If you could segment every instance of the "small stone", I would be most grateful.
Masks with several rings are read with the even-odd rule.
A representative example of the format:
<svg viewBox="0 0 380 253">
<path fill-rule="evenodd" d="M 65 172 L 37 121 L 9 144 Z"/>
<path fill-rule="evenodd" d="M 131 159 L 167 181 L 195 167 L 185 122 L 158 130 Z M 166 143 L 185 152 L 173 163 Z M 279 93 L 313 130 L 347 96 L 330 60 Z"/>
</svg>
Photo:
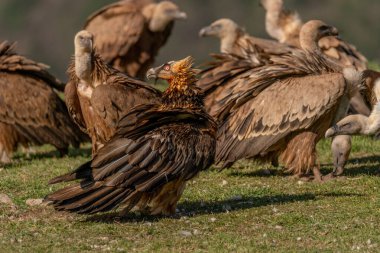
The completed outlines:
<svg viewBox="0 0 380 253">
<path fill-rule="evenodd" d="M 222 184 L 220 185 L 224 186 L 228 184 L 229 183 L 225 180 L 222 180 Z"/>
<path fill-rule="evenodd" d="M 215 222 L 216 220 L 217 219 L 213 217 L 211 218 L 210 219 L 211 222 Z"/>
<path fill-rule="evenodd" d="M 43 204 L 43 199 L 27 199 L 25 203 L 27 203 L 25 204 L 32 207 L 33 206 L 38 206 Z"/>
<path fill-rule="evenodd" d="M 194 235 L 200 235 L 201 233 L 198 229 L 194 229 L 193 232 Z"/>
<path fill-rule="evenodd" d="M 278 209 L 274 207 L 272 210 L 275 214 L 276 213 L 278 212 Z"/>
<path fill-rule="evenodd" d="M 301 237 L 296 237 L 298 238 L 295 240 L 300 241 L 303 239 Z"/>
<path fill-rule="evenodd" d="M 277 226 L 276 224 L 275 229 L 280 230 L 284 229 L 283 228 L 282 226 L 278 225 Z"/>
<path fill-rule="evenodd" d="M 300 180 L 298 181 L 297 182 L 298 185 L 302 185 L 306 183 L 305 182 Z"/>
<path fill-rule="evenodd" d="M 183 236 L 187 237 L 192 236 L 192 233 L 190 231 L 182 230 L 184 231 L 180 231 L 180 234 Z"/>
<path fill-rule="evenodd" d="M 14 205 L 14 204 L 10 197 L 6 194 L 2 194 L 4 193 L 0 194 L 0 204 Z"/>
<path fill-rule="evenodd" d="M 372 243 L 371 239 L 368 239 L 367 241 L 367 245 L 371 245 Z"/>
</svg>

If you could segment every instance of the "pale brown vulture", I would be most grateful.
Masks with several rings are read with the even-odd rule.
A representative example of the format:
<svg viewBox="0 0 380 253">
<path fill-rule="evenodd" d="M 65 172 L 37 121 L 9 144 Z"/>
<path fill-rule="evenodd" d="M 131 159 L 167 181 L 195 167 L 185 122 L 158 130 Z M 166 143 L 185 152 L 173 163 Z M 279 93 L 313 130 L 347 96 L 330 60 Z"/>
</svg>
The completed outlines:
<svg viewBox="0 0 380 253">
<path fill-rule="evenodd" d="M 148 72 L 149 77 L 163 79 L 169 81 L 169 87 L 163 94 L 160 101 L 144 104 L 136 107 L 120 120 L 115 136 L 95 155 L 92 161 L 82 165 L 72 173 L 53 179 L 50 183 L 66 182 L 80 178 L 81 182 L 64 188 L 47 196 L 47 200 L 52 202 L 57 210 L 81 213 L 94 213 L 108 211 L 115 208 L 120 207 L 123 214 L 133 210 L 152 215 L 169 215 L 175 212 L 177 203 L 185 187 L 186 181 L 196 176 L 200 171 L 208 168 L 213 163 L 215 152 L 216 122 L 204 111 L 202 94 L 195 85 L 196 79 L 196 73 L 192 67 L 192 60 L 190 56 L 182 60 L 170 62 Z"/>
<path fill-rule="evenodd" d="M 97 55 L 93 47 L 93 35 L 87 31 L 81 31 L 76 36 L 74 41 L 75 47 L 75 56 L 68 70 L 70 79 L 65 89 L 66 104 L 72 117 L 79 127 L 91 137 L 92 143 L 92 150 L 94 154 L 114 135 L 118 121 L 133 107 L 137 105 L 158 101 L 161 96 L 160 92 L 141 81 L 131 78 L 103 62 L 99 55 Z"/>
<path fill-rule="evenodd" d="M 0 91 L 0 154 L 2 162 L 9 162 L 12 152 L 17 148 L 18 144 L 25 146 L 29 144 L 41 145 L 44 144 L 50 144 L 56 147 L 62 155 L 66 154 L 69 145 L 78 146 L 80 142 L 87 140 L 87 136 L 82 133 L 71 120 L 64 102 L 59 97 L 53 89 L 63 90 L 64 85 L 47 71 L 47 66 L 43 64 L 35 62 L 17 54 L 13 50 L 13 45 L 6 42 L 0 43 Z"/>
<path fill-rule="evenodd" d="M 84 29 L 92 33 L 95 39 L 95 46 L 103 60 L 119 70 L 128 74 L 129 76 L 143 78 L 148 68 L 152 65 L 159 50 L 166 42 L 171 33 L 175 20 L 180 19 L 186 19 L 186 14 L 179 9 L 175 4 L 169 1 L 164 1 L 157 3 L 152 0 L 122 0 L 104 7 L 90 16 L 85 24 Z"/>
<path fill-rule="evenodd" d="M 240 56 L 245 54 L 247 48 L 252 47 L 257 50 L 262 51 L 265 53 L 278 54 L 289 52 L 290 49 L 286 46 L 282 44 L 272 40 L 263 39 L 251 36 L 247 33 L 237 24 L 233 20 L 224 18 L 215 21 L 210 25 L 201 29 L 198 35 L 202 37 L 210 36 L 218 38 L 220 41 L 220 52 L 222 53 L 235 55 Z"/>
<path fill-rule="evenodd" d="M 265 21 L 267 33 L 273 38 L 278 40 L 279 42 L 297 47 L 301 47 L 299 37 L 301 28 L 303 23 L 297 12 L 293 11 L 285 10 L 283 6 L 283 0 L 261 0 L 262 5 L 266 11 L 266 16 Z M 352 45 L 336 37 L 328 37 L 321 38 L 318 44 L 323 52 L 325 54 L 340 62 L 343 66 L 354 67 L 357 69 L 362 71 L 367 69 L 367 59 Z"/>
<path fill-rule="evenodd" d="M 218 119 L 220 124 L 217 147 L 216 162 L 222 162 L 225 166 L 229 166 L 239 159 L 248 158 L 258 158 L 268 160 L 276 160 L 278 157 L 287 170 L 298 176 L 305 176 L 312 170 L 316 180 L 323 180 L 316 162 L 317 154 L 315 148 L 318 141 L 324 136 L 325 132 L 331 125 L 344 116 L 350 99 L 360 88 L 361 74 L 352 68 L 342 69 L 341 65 L 337 64 L 324 56 L 317 43 L 324 36 L 337 36 L 337 29 L 317 20 L 313 20 L 305 24 L 301 29 L 300 38 L 302 50 L 293 50 L 291 54 L 273 55 L 270 59 L 271 63 L 256 68 L 253 74 L 247 76 L 245 81 L 251 83 L 248 88 L 236 94 L 232 93 L 224 98 L 224 105 L 219 111 Z"/>
</svg>

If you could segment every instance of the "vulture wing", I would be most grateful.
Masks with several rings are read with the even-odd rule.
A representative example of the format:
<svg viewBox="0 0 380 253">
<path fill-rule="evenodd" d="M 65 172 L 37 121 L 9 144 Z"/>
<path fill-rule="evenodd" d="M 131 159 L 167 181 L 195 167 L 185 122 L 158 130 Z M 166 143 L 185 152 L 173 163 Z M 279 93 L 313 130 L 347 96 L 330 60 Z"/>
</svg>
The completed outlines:
<svg viewBox="0 0 380 253">
<path fill-rule="evenodd" d="M 123 56 L 128 52 L 130 48 L 134 46 L 140 38 L 144 28 L 145 24 L 144 16 L 140 13 L 141 4 L 136 0 L 134 1 L 122 1 L 106 6 L 89 17 L 84 27 L 87 30 L 93 34 L 95 38 L 95 46 L 98 52 L 106 62 L 112 62 L 116 57 Z"/>
<path fill-rule="evenodd" d="M 121 74 L 116 74 L 109 77 L 106 84 L 96 87 L 92 95 L 91 102 L 94 111 L 105 121 L 108 126 L 115 128 L 120 119 L 135 106 L 148 103 L 156 103 L 160 101 L 161 96 L 161 92 L 147 85 L 143 82 L 133 79 Z"/>
<path fill-rule="evenodd" d="M 343 41 L 338 38 L 334 37 L 324 37 L 319 41 L 319 45 L 324 53 L 329 56 L 337 60 L 345 66 L 353 66 L 360 71 L 364 71 L 367 67 L 367 59 L 352 45 Z"/>
<path fill-rule="evenodd" d="M 82 140 L 82 136 L 77 131 L 67 112 L 67 109 L 64 103 L 53 90 L 42 80 L 38 78 L 25 75 L 21 75 L 17 73 L 12 73 L 0 72 L 0 87 L 1 91 L 0 98 L 0 121 L 14 126 L 25 136 L 33 142 L 40 145 L 45 143 L 49 143 L 59 148 L 66 148 L 69 144 L 78 145 Z"/>
<path fill-rule="evenodd" d="M 335 108 L 344 94 L 346 85 L 343 77 L 340 73 L 310 76 L 290 78 L 279 81 L 273 84 L 231 112 L 230 116 L 223 122 L 218 132 L 218 143 L 216 161 L 228 163 L 244 158 L 251 158 L 257 155 L 269 153 L 274 145 L 293 132 L 312 127 L 321 117 Z"/>
<path fill-rule="evenodd" d="M 49 68 L 47 65 L 33 61 L 17 54 L 13 50 L 14 44 L 15 43 L 11 44 L 5 41 L 0 44 L 0 71 L 5 72 L 18 73 L 34 77 L 40 79 L 44 82 L 51 87 L 60 91 L 64 90 L 65 85 L 49 73 L 47 70 Z"/>
<path fill-rule="evenodd" d="M 174 109 L 163 112 L 158 105 L 144 105 L 138 107 L 121 120 L 116 137 L 108 143 L 97 154 L 91 163 L 84 164 L 74 172 L 52 180 L 51 183 L 81 179 L 81 184 L 67 187 L 48 196 L 47 199 L 52 201 L 57 209 L 81 213 L 92 213 L 109 210 L 120 205 L 128 210 L 139 203 L 144 193 L 153 193 L 159 191 L 167 184 L 179 179 L 187 180 L 195 176 L 198 172 L 207 168 L 212 164 L 215 150 L 215 123 L 207 114 L 183 109 Z"/>
<path fill-rule="evenodd" d="M 70 81 L 66 84 L 64 92 L 65 96 L 65 102 L 69 113 L 74 122 L 78 125 L 81 130 L 86 133 L 87 132 L 86 125 L 82 112 L 81 106 L 77 91 L 76 83 L 72 81 Z"/>
</svg>

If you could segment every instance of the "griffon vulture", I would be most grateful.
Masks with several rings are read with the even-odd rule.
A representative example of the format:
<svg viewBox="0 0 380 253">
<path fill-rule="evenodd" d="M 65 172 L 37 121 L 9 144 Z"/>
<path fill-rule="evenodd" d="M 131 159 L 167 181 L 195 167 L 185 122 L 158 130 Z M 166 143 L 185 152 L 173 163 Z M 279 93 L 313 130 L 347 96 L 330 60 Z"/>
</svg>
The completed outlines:
<svg viewBox="0 0 380 253">
<path fill-rule="evenodd" d="M 85 24 L 84 29 L 92 33 L 95 38 L 95 46 L 103 60 L 119 70 L 128 74 L 129 76 L 143 78 L 147 70 L 153 63 L 158 51 L 166 42 L 172 30 L 175 20 L 182 19 L 186 19 L 186 14 L 179 9 L 177 5 L 169 1 L 164 1 L 157 3 L 152 0 L 121 0 L 121 1 L 108 5 L 91 15 Z"/>
<path fill-rule="evenodd" d="M 93 35 L 86 30 L 80 32 L 76 35 L 74 40 L 75 48 L 75 56 L 68 70 L 70 79 L 65 89 L 66 104 L 72 117 L 79 127 L 91 136 L 92 144 L 93 155 L 114 135 L 118 121 L 133 107 L 137 105 L 158 101 L 162 93 L 141 81 L 131 78 L 106 64 L 95 51 L 93 45 Z"/>
<path fill-rule="evenodd" d="M 202 94 L 195 85 L 196 79 L 196 74 L 192 67 L 192 59 L 189 57 L 179 61 L 167 63 L 157 68 L 148 70 L 148 78 L 159 78 L 169 81 L 169 87 L 162 95 L 161 100 L 137 106 L 120 120 L 115 136 L 95 155 L 92 161 L 84 164 L 72 173 L 53 179 L 50 183 L 66 182 L 80 178 L 81 182 L 64 188 L 47 196 L 47 200 L 52 202 L 57 210 L 81 213 L 92 213 L 108 211 L 118 207 L 122 208 L 124 214 L 132 209 L 138 211 L 152 215 L 169 215 L 175 212 L 177 202 L 182 195 L 186 182 L 211 165 L 214 159 L 216 140 L 216 124 L 210 116 L 204 111 Z"/>
<path fill-rule="evenodd" d="M 309 171 L 313 171 L 315 180 L 322 181 L 322 176 L 316 163 L 317 155 L 315 148 L 317 143 L 324 135 L 326 130 L 334 123 L 344 116 L 350 99 L 358 90 L 360 86 L 361 75 L 353 68 L 342 69 L 341 65 L 337 64 L 324 56 L 317 43 L 324 36 L 337 36 L 337 29 L 317 20 L 312 20 L 303 26 L 300 33 L 300 41 L 302 50 L 293 50 L 291 54 L 274 55 L 270 58 L 271 63 L 257 68 L 253 74 L 248 76 L 248 81 L 253 84 L 242 92 L 237 94 L 231 94 L 224 99 L 224 107 L 220 109 L 218 117 L 220 125 L 218 132 L 218 140 L 216 158 L 216 162 L 223 162 L 225 167 L 240 159 L 247 158 L 259 158 L 267 160 L 275 160 L 279 158 L 287 170 L 298 176 L 306 177 Z"/>
<path fill-rule="evenodd" d="M 299 38 L 300 36 L 300 31 L 303 23 L 297 12 L 293 11 L 285 10 L 283 6 L 283 0 L 261 0 L 262 5 L 266 11 L 266 16 L 265 21 L 267 33 L 273 38 L 278 40 L 279 42 L 294 46 L 299 48 L 301 46 Z M 319 39 L 318 44 L 323 52 L 323 53 L 339 61 L 343 66 L 354 67 L 357 69 L 362 71 L 367 69 L 367 59 L 359 52 L 358 52 L 354 46 L 347 43 L 336 37 L 329 36 Z"/>
<path fill-rule="evenodd" d="M 303 23 L 297 12 L 290 11 L 283 9 L 283 0 L 261 0 L 262 5 L 266 11 L 266 28 L 269 35 L 280 42 L 297 47 L 300 47 L 299 34 Z M 367 60 L 354 46 L 347 43 L 336 37 L 329 36 L 327 37 L 321 38 L 318 44 L 324 54 L 325 54 L 337 61 L 344 66 L 349 67 L 353 67 L 361 71 L 367 69 Z M 365 115 L 369 115 L 370 111 L 363 100 L 363 98 L 358 92 L 352 99 L 350 103 L 351 107 L 350 109 L 358 113 Z"/>
<path fill-rule="evenodd" d="M 251 36 L 245 32 L 243 28 L 242 28 L 232 20 L 223 18 L 225 19 L 220 19 L 214 22 L 210 25 L 201 29 L 198 35 L 202 37 L 210 36 L 218 38 L 220 41 L 220 52 L 222 53 L 235 55 L 239 56 L 244 55 L 247 48 L 252 46 L 257 47 L 256 50 L 260 50 L 264 52 L 268 52 L 272 54 L 281 54 L 289 51 L 290 49 L 286 46 L 282 44 L 272 40 L 263 39 Z"/>
<path fill-rule="evenodd" d="M 47 70 L 47 66 L 43 64 L 35 62 L 17 54 L 13 50 L 13 45 L 3 41 L 0 45 L 0 91 L 0 154 L 2 162 L 9 162 L 12 152 L 17 148 L 18 144 L 25 146 L 29 144 L 41 145 L 44 144 L 50 144 L 56 147 L 62 155 L 66 154 L 69 145 L 78 146 L 80 142 L 87 140 L 87 136 L 82 133 L 71 120 L 64 102 L 59 97 L 53 89 L 63 90 L 63 84 L 50 74 Z"/>
</svg>

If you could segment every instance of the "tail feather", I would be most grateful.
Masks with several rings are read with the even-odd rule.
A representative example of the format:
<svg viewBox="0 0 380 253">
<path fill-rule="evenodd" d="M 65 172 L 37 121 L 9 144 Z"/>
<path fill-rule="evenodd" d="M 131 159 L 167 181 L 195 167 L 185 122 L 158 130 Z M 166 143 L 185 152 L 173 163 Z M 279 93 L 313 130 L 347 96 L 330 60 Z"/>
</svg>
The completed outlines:
<svg viewBox="0 0 380 253">
<path fill-rule="evenodd" d="M 78 179 L 87 179 L 91 180 L 91 161 L 88 162 L 83 164 L 78 168 L 74 171 L 52 179 L 47 183 L 51 184 L 55 184 L 63 182 L 67 182 L 72 181 Z"/>
</svg>

